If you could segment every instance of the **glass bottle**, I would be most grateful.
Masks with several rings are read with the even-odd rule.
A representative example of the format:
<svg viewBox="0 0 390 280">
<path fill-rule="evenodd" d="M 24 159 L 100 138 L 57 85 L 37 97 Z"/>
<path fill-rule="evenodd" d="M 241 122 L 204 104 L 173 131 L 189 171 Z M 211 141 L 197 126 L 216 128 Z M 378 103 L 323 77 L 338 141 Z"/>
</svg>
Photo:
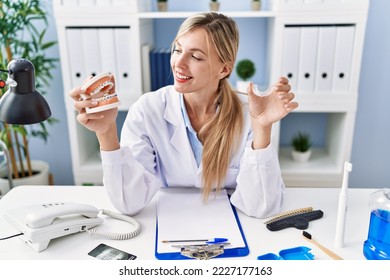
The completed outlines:
<svg viewBox="0 0 390 280">
<path fill-rule="evenodd" d="M 370 208 L 371 212 L 370 217 L 370 221 L 367 240 L 364 242 L 363 249 L 364 256 L 369 260 L 390 260 L 390 189 L 383 189 L 370 194 Z"/>
</svg>

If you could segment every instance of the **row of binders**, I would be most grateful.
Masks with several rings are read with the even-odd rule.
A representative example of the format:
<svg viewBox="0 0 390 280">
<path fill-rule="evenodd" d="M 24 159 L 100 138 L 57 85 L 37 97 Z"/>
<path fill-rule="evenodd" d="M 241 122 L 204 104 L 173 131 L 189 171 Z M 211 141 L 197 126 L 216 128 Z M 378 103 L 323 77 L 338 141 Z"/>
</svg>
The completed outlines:
<svg viewBox="0 0 390 280">
<path fill-rule="evenodd" d="M 134 48 L 131 43 L 131 31 L 130 27 L 99 27 L 95 28 L 69 27 L 65 31 L 67 46 L 67 54 L 69 62 L 71 82 L 71 87 L 75 87 L 81 85 L 88 76 L 93 76 L 103 72 L 110 72 L 115 74 L 116 84 L 116 89 L 120 97 L 123 101 L 131 90 L 132 80 L 135 70 L 131 63 L 134 61 Z"/>
<path fill-rule="evenodd" d="M 283 58 L 282 67 L 283 75 L 289 78 L 293 88 L 297 93 L 347 93 L 350 87 L 350 81 L 353 59 L 353 52 L 355 29 L 355 25 L 332 25 L 308 26 L 286 25 L 284 31 Z"/>
<path fill-rule="evenodd" d="M 170 58 L 171 54 L 169 48 L 163 48 L 161 49 L 152 49 L 149 54 L 150 68 L 151 88 L 152 92 L 158 89 L 167 85 L 173 85 L 173 77 L 170 65 Z"/>
</svg>

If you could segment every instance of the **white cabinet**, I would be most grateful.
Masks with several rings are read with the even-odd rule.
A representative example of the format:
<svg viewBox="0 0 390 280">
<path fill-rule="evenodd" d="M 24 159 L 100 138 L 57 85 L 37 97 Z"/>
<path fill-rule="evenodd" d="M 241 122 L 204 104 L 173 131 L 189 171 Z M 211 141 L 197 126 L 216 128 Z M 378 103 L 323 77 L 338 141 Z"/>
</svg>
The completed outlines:
<svg viewBox="0 0 390 280">
<path fill-rule="evenodd" d="M 356 7 L 349 1 L 298 1 L 277 1 L 280 9 L 271 25 L 273 39 L 271 64 L 271 81 L 280 75 L 289 76 L 293 83 L 293 89 L 296 94 L 296 99 L 299 103 L 299 108 L 280 122 L 278 139 L 279 157 L 283 178 L 287 186 L 317 186 L 336 187 L 341 186 L 343 167 L 345 161 L 350 160 L 356 111 L 357 107 L 360 68 L 368 6 L 368 1 L 356 1 Z M 291 132 L 288 126 L 294 126 L 295 131 L 308 129 L 308 122 L 312 126 L 322 127 L 324 133 L 321 146 L 315 147 L 310 161 L 305 163 L 295 163 L 290 156 L 291 148 L 286 141 L 282 146 L 281 141 L 287 139 L 291 139 Z"/>
<path fill-rule="evenodd" d="M 73 107 L 73 102 L 67 94 L 73 87 L 80 86 L 88 76 L 104 72 L 113 72 L 116 79 L 116 90 L 121 103 L 119 110 L 127 110 L 132 103 L 137 100 L 144 90 L 143 84 L 141 53 L 141 45 L 152 43 L 152 22 L 148 20 L 139 20 L 137 14 L 150 9 L 150 1 L 122 0 L 99 0 L 92 1 L 84 0 L 66 1 L 57 0 L 53 4 L 57 28 L 64 88 L 64 98 L 66 107 L 72 157 L 72 166 L 75 183 L 79 185 L 84 184 L 102 184 L 102 173 L 98 142 L 94 133 L 90 132 L 78 123 L 76 119 L 77 114 Z"/>
<path fill-rule="evenodd" d="M 264 19 L 255 23 L 263 24 L 267 34 L 267 41 L 261 49 L 267 65 L 262 78 L 265 87 L 282 75 L 289 77 L 300 107 L 275 126 L 272 142 L 278 149 L 283 178 L 287 186 L 341 186 L 343 162 L 350 159 L 358 94 L 358 87 L 366 21 L 369 0 L 274 0 L 269 2 L 267 11 L 220 11 L 241 21 L 253 19 Z M 153 21 L 157 19 L 183 19 L 200 11 L 166 12 L 152 12 L 152 1 L 130 0 L 83 0 L 65 1 L 58 0 L 53 3 L 58 33 L 64 86 L 64 95 L 66 106 L 72 154 L 73 171 L 76 184 L 102 184 L 102 175 L 98 144 L 95 135 L 78 124 L 72 102 L 67 94 L 72 87 L 78 86 L 89 74 L 112 70 L 117 78 L 118 94 L 122 103 L 121 109 L 124 113 L 128 108 L 149 86 L 147 45 L 153 47 L 154 34 Z M 310 127 L 320 127 L 320 145 L 315 147 L 310 161 L 306 163 L 297 163 L 292 160 L 288 140 L 293 130 L 304 130 Z M 254 26 L 253 31 L 255 37 L 258 28 Z"/>
</svg>

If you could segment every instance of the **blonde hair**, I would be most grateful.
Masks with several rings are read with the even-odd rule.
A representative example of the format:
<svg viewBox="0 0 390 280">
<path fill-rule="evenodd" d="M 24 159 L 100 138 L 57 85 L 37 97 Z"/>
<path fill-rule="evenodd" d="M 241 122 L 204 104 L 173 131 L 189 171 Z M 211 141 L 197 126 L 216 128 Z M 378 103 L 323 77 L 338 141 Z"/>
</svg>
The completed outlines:
<svg viewBox="0 0 390 280">
<path fill-rule="evenodd" d="M 200 27 L 205 30 L 209 41 L 215 48 L 220 60 L 230 69 L 230 73 L 224 78 L 220 80 L 215 103 L 218 107 L 217 113 L 199 130 L 198 136 L 203 145 L 202 165 L 203 165 L 202 185 L 204 198 L 207 199 L 210 193 L 214 189 L 219 190 L 223 188 L 230 161 L 238 146 L 239 140 L 242 134 L 243 122 L 243 115 L 241 103 L 237 95 L 229 83 L 228 78 L 234 66 L 238 49 L 239 39 L 238 29 L 236 23 L 230 18 L 218 13 L 212 12 L 195 15 L 185 20 L 179 29 L 175 39 L 174 43 L 182 36 Z"/>
</svg>

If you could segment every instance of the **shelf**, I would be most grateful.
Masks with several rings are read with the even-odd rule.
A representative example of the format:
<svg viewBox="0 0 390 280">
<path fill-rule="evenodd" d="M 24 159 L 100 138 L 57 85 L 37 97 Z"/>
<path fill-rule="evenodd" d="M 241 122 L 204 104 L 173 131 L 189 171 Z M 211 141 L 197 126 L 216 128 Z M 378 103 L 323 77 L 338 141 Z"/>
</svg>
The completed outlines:
<svg viewBox="0 0 390 280">
<path fill-rule="evenodd" d="M 93 153 L 87 158 L 82 162 L 83 169 L 88 170 L 93 170 L 100 169 L 102 168 L 100 152 L 98 150 L 94 153 Z"/>
<path fill-rule="evenodd" d="M 279 148 L 279 160 L 281 168 L 282 177 L 286 186 L 289 187 L 340 187 L 342 176 L 342 167 L 335 155 L 330 154 L 326 149 L 312 149 L 312 155 L 308 162 L 301 163 L 293 161 L 291 154 L 291 148 Z"/>
<path fill-rule="evenodd" d="M 332 174 L 339 173 L 337 155 L 331 154 L 325 149 L 319 148 L 313 148 L 311 157 L 309 161 L 303 163 L 297 162 L 292 159 L 291 152 L 291 148 L 284 147 L 279 149 L 279 160 L 281 168 L 283 174 Z"/>
<path fill-rule="evenodd" d="M 162 19 L 167 18 L 165 19 L 180 18 L 186 18 L 192 15 L 204 12 L 209 12 L 207 11 L 184 11 L 182 12 L 146 12 L 140 13 L 138 14 L 138 18 L 143 19 L 158 19 L 158 18 Z M 274 18 L 276 15 L 276 13 L 271 11 L 219 11 L 225 15 L 236 18 Z"/>
<path fill-rule="evenodd" d="M 357 105 L 357 99 L 355 94 L 349 93 L 345 94 L 339 93 L 332 93 L 332 92 L 324 94 L 316 93 L 306 94 L 302 94 L 294 92 L 296 95 L 295 100 L 299 103 L 299 107 L 294 112 L 347 112 L 356 111 Z"/>
<path fill-rule="evenodd" d="M 101 159 L 100 154 L 97 150 L 96 152 L 92 154 L 81 163 L 77 174 L 74 174 L 76 184 L 79 185 L 87 184 L 88 186 L 89 184 L 96 185 L 102 185 L 103 171 L 102 173 Z"/>
</svg>

